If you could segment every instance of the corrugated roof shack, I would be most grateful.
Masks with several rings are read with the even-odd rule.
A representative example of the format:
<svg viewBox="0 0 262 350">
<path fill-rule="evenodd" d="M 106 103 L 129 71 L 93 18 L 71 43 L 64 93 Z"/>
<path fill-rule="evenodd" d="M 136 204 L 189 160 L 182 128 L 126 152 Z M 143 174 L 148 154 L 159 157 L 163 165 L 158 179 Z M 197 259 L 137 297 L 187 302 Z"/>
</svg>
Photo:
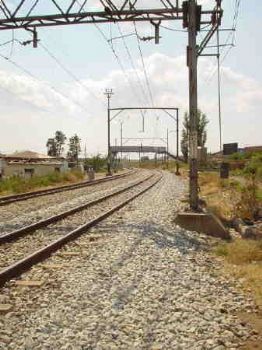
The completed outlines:
<svg viewBox="0 0 262 350">
<path fill-rule="evenodd" d="M 26 178 L 30 178 L 33 176 L 44 176 L 54 172 L 64 172 L 68 170 L 68 162 L 63 158 L 56 158 L 30 151 L 25 151 L 23 152 L 16 152 L 12 154 L 8 155 L 0 155 L 0 173 L 2 178 L 7 178 L 13 176 L 18 176 Z"/>
</svg>

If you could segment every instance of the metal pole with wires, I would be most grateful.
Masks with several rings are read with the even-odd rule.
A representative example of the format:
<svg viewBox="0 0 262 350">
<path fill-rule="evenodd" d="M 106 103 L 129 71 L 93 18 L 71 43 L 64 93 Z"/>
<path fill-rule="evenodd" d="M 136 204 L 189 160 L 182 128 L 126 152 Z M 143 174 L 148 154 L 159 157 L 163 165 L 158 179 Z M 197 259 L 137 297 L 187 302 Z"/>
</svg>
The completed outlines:
<svg viewBox="0 0 262 350">
<path fill-rule="evenodd" d="M 110 136 L 110 100 L 113 94 L 114 94 L 112 89 L 106 89 L 104 93 L 104 95 L 106 95 L 108 101 L 107 110 L 107 174 L 105 175 L 110 176 L 112 175 L 111 168 L 111 155 Z"/>
<path fill-rule="evenodd" d="M 217 74 L 218 92 L 218 107 L 219 125 L 219 137 L 220 147 L 220 151 L 222 151 L 222 131 L 221 112 L 221 79 L 220 60 L 220 44 L 219 27 L 217 30 Z"/>
<path fill-rule="evenodd" d="M 190 129 L 189 136 L 190 134 L 189 143 L 190 167 L 190 208 L 194 211 L 198 210 L 198 173 L 197 150 L 197 104 L 198 100 L 197 89 L 197 49 L 196 38 L 197 30 L 196 15 L 197 9 L 196 0 L 188 0 L 188 57 L 189 79 L 189 117 Z"/>
</svg>

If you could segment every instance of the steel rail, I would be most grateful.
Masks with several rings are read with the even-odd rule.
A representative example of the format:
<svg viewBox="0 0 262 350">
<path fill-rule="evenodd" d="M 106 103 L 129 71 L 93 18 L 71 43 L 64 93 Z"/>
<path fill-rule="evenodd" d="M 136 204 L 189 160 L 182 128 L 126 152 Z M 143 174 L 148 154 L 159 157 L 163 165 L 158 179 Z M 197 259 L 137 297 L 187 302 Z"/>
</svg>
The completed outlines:
<svg viewBox="0 0 262 350">
<path fill-rule="evenodd" d="M 105 200 L 109 199 L 126 191 L 137 186 L 142 183 L 145 182 L 155 175 L 151 175 L 123 188 L 115 191 L 107 195 L 98 198 L 81 205 L 65 211 L 61 213 L 47 218 L 23 227 L 19 229 L 0 235 L 0 245 L 9 242 L 13 241 L 21 237 L 38 229 L 43 228 L 49 225 L 65 218 L 76 213 L 86 209 L 90 207 L 100 203 Z"/>
<path fill-rule="evenodd" d="M 0 271 L 0 288 L 8 281 L 13 278 L 20 276 L 24 272 L 29 269 L 34 265 L 46 259 L 53 253 L 69 242 L 77 238 L 86 231 L 111 215 L 122 208 L 157 184 L 162 178 L 162 174 L 151 184 L 126 200 L 123 201 L 107 211 L 72 231 L 43 248 L 42 248 L 17 262 Z"/>
<path fill-rule="evenodd" d="M 125 177 L 134 173 L 136 171 L 132 170 L 126 173 L 110 176 L 100 179 L 87 181 L 75 184 L 61 186 L 48 189 L 44 189 L 35 191 L 27 192 L 19 194 L 0 197 L 0 206 L 11 204 L 11 203 L 25 200 L 41 196 L 67 191 L 76 189 L 84 187 L 87 187 L 102 183 L 119 179 L 123 177 Z"/>
</svg>

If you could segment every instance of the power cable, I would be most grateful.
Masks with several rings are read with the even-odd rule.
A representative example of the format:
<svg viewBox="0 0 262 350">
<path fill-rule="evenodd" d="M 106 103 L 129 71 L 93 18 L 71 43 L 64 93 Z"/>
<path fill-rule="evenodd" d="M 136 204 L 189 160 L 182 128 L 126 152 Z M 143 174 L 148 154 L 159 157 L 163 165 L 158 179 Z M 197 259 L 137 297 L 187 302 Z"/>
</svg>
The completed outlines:
<svg viewBox="0 0 262 350">
<path fill-rule="evenodd" d="M 141 99 L 140 95 L 138 95 L 136 87 L 134 86 L 127 73 L 124 66 L 123 66 L 122 62 L 115 49 L 112 43 L 112 42 L 109 41 L 104 33 L 96 23 L 95 22 L 95 26 L 105 41 L 106 41 L 110 48 L 114 56 L 124 75 L 126 80 L 130 86 L 131 88 L 131 90 L 134 96 L 139 100 Z"/>
<path fill-rule="evenodd" d="M 160 27 L 170 31 L 177 32 L 187 33 L 187 30 L 177 29 L 176 29 L 162 25 L 160 25 Z"/>
<path fill-rule="evenodd" d="M 112 40 L 108 40 L 108 39 L 104 33 L 96 23 L 94 23 L 95 26 L 97 30 L 98 30 L 102 37 L 106 42 L 109 46 L 114 56 L 124 75 L 126 80 L 130 86 L 131 88 L 132 94 L 139 100 L 141 99 L 140 95 L 138 95 L 136 87 L 134 86 L 127 73 L 124 66 L 121 61 L 121 60 L 116 51 L 113 45 Z M 85 3 L 84 6 L 81 5 L 78 0 L 76 0 L 76 3 L 79 5 L 81 9 L 85 7 Z M 110 32 L 111 34 L 111 31 Z"/>
<path fill-rule="evenodd" d="M 144 74 L 146 83 L 148 89 L 151 102 L 152 106 L 154 106 L 154 104 L 152 92 L 149 82 L 148 76 L 145 64 L 141 47 L 139 40 L 139 36 L 137 30 L 136 24 L 134 20 L 133 24 L 135 29 L 137 41 L 139 51 L 142 64 Z"/>
<path fill-rule="evenodd" d="M 236 30 L 238 22 L 238 16 L 239 16 L 241 0 L 235 0 L 235 8 L 234 13 L 231 30 L 226 38 L 224 46 L 220 53 L 220 57 L 223 56 L 220 60 L 220 66 L 223 63 L 229 54 L 233 47 L 235 47 L 236 39 Z M 210 83 L 217 71 L 216 67 L 211 73 L 209 77 L 206 80 L 207 83 Z"/>
<path fill-rule="evenodd" d="M 117 23 L 118 29 L 125 48 L 132 66 L 133 69 L 136 75 L 137 79 L 138 82 L 142 92 L 145 98 L 145 100 L 148 100 L 148 98 L 142 83 L 141 79 L 138 74 L 137 69 L 135 65 L 131 54 L 125 39 L 123 35 L 123 33 L 119 24 L 120 23 Z"/>
</svg>

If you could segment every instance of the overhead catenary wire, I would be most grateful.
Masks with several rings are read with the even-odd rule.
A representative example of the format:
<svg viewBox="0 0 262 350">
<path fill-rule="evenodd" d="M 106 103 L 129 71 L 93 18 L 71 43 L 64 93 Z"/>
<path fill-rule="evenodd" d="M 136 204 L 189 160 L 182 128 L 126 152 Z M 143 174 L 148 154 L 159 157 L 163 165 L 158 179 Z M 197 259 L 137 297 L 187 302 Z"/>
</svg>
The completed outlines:
<svg viewBox="0 0 262 350">
<path fill-rule="evenodd" d="M 241 0 L 235 0 L 234 13 L 233 17 L 232 26 L 229 32 L 223 45 L 223 47 L 220 53 L 220 67 L 229 54 L 232 49 L 232 48 L 236 46 L 236 32 L 238 21 L 238 20 L 240 9 Z M 213 78 L 217 71 L 217 68 L 215 68 L 206 80 L 208 84 Z"/>
<path fill-rule="evenodd" d="M 230 40 L 230 36 L 231 38 L 232 36 L 231 45 L 225 53 L 221 60 L 221 64 L 223 62 L 228 55 L 230 51 L 236 44 L 236 31 L 240 9 L 241 0 L 235 0 L 235 7 L 234 16 L 233 20 L 232 31 L 229 33 L 228 38 L 226 41 L 226 43 L 227 45 Z M 222 52 L 223 53 L 224 49 Z"/>
<path fill-rule="evenodd" d="M 153 108 L 154 104 L 154 101 L 152 91 L 150 85 L 148 76 L 147 71 L 145 64 L 143 55 L 141 47 L 139 40 L 139 37 L 137 29 L 136 24 L 134 21 L 133 24 L 135 29 L 137 41 L 137 43 L 139 51 L 142 64 L 144 74 L 146 83 L 149 93 L 151 104 Z"/>
<path fill-rule="evenodd" d="M 137 90 L 136 88 L 130 79 L 122 62 L 113 45 L 112 40 L 111 40 L 109 40 L 101 28 L 95 23 L 94 24 L 95 26 L 104 40 L 110 48 L 121 70 L 124 75 L 127 82 L 131 88 L 132 94 L 140 101 L 141 101 L 141 97 L 140 96 L 137 92 Z M 76 3 L 79 5 L 81 9 L 85 7 L 85 3 L 82 7 L 78 0 L 76 0 Z M 110 26 L 110 35 L 111 39 L 112 39 L 112 29 Z"/>
<path fill-rule="evenodd" d="M 103 38 L 109 46 L 119 66 L 122 71 L 123 75 L 124 75 L 127 82 L 130 85 L 132 94 L 139 100 L 141 100 L 141 96 L 138 93 L 136 87 L 130 79 L 121 60 L 116 51 L 111 41 L 109 40 L 108 40 L 105 34 L 100 27 L 96 24 L 95 25 L 95 26 Z"/>
<path fill-rule="evenodd" d="M 133 69 L 135 73 L 137 80 L 142 92 L 144 97 L 147 102 L 148 98 L 148 97 L 146 93 L 142 82 L 140 77 L 139 76 L 138 72 L 131 54 L 122 31 L 120 26 L 119 23 L 117 23 L 118 29 L 125 48 L 132 66 Z"/>
<path fill-rule="evenodd" d="M 99 32 L 102 37 L 106 42 L 110 48 L 120 68 L 123 73 L 128 84 L 130 85 L 131 89 L 133 95 L 140 100 L 140 96 L 137 94 L 137 90 L 136 87 L 133 86 L 133 84 L 128 75 L 123 64 L 122 64 L 121 60 L 116 51 L 112 43 L 112 39 L 111 41 L 109 40 L 108 39 L 102 29 L 95 23 L 94 24 L 96 28 Z M 77 0 L 76 1 L 76 3 L 79 5 L 80 9 L 80 10 L 84 8 L 86 4 L 81 5 L 79 1 Z M 110 28 L 110 35 L 112 38 L 112 34 L 111 29 L 113 28 Z"/>
</svg>

